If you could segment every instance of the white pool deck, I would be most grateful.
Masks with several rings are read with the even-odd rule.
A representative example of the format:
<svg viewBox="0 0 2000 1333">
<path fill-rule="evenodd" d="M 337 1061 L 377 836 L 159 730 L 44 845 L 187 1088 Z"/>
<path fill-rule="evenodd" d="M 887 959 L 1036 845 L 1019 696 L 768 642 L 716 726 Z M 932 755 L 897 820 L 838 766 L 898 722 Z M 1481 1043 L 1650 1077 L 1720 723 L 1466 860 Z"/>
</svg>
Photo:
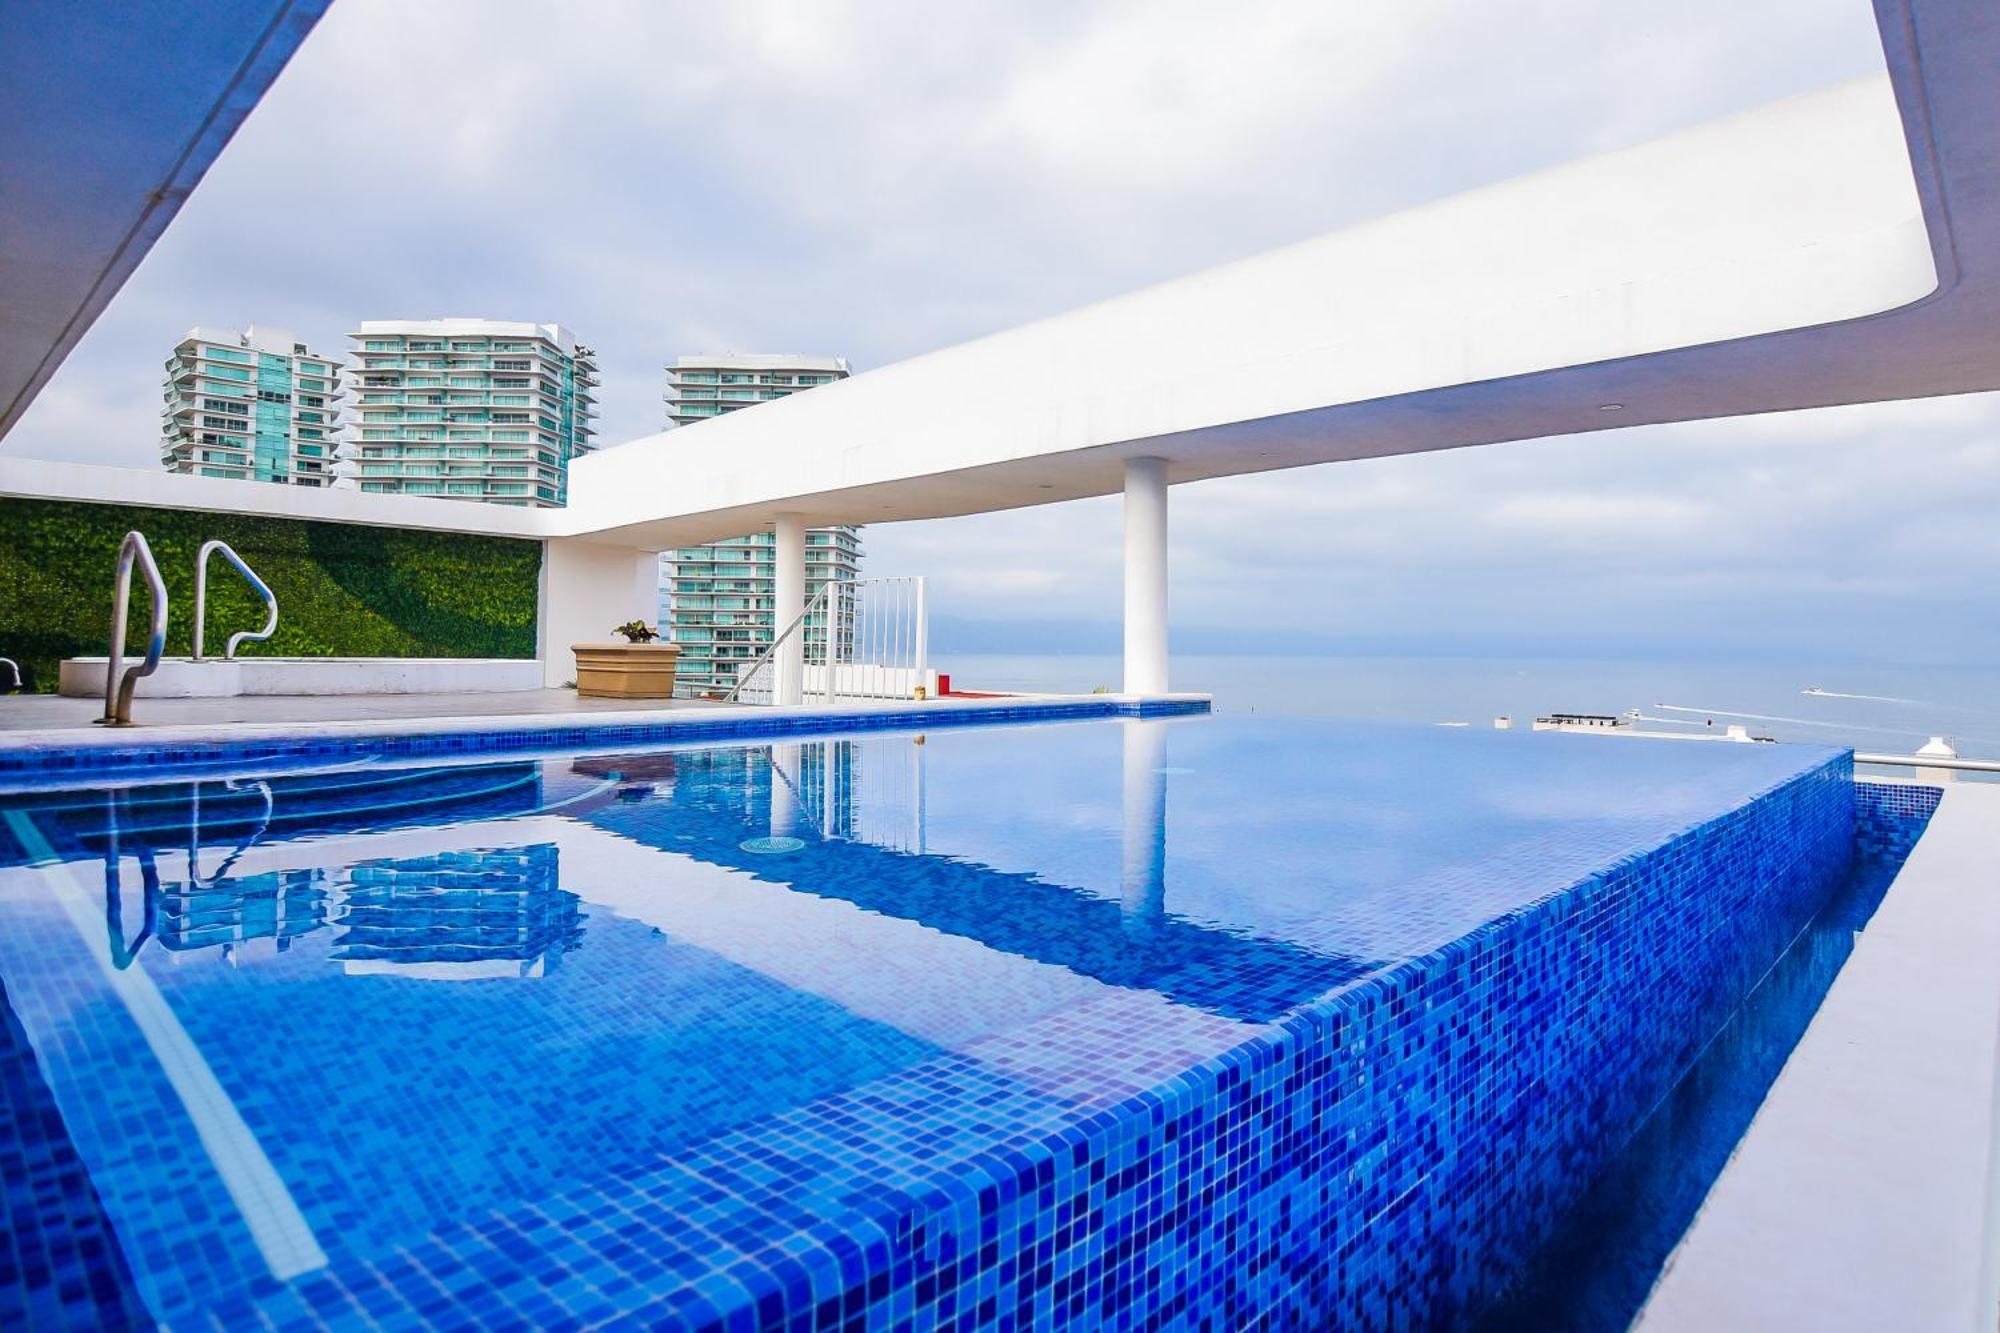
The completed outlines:
<svg viewBox="0 0 2000 1333">
<path fill-rule="evenodd" d="M 537 659 L 253 656 L 232 659 L 210 658 L 198 662 L 185 657 L 162 657 L 153 673 L 136 680 L 135 699 L 212 698 L 247 696 L 296 696 L 491 693 L 541 690 L 546 680 L 546 667 Z M 59 695 L 75 698 L 104 698 L 108 660 L 102 656 L 66 658 L 59 664 Z"/>
<path fill-rule="evenodd" d="M 871 700 L 792 706 L 717 703 L 708 701 L 586 698 L 567 688 L 507 692 L 349 696 L 252 696 L 140 700 L 134 705 L 135 726 L 95 726 L 102 701 L 38 695 L 0 697 L 0 751 L 110 749 L 301 738 L 366 740 L 373 737 L 466 734 L 492 730 L 570 732 L 582 721 L 601 726 L 660 722 L 674 715 L 698 717 L 703 722 L 749 719 L 782 732 L 786 718 L 809 717 L 820 731 L 829 717 L 871 723 L 890 713 L 918 728 L 932 720 L 977 721 L 979 713 L 1006 714 L 1009 721 L 1025 707 L 1089 703 L 1114 709 L 1211 703 L 1209 695 L 1177 692 L 1150 694 L 995 694 L 923 700 Z"/>
<path fill-rule="evenodd" d="M 582 697 L 571 689 L 550 688 L 533 690 L 465 691 L 368 695 L 137 698 L 133 711 L 137 725 L 110 733 L 128 739 L 151 738 L 171 729 L 406 720 L 547 716 L 566 719 L 615 713 L 655 714 L 670 709 L 711 709 L 725 706 L 698 700 L 641 700 Z M 20 733 L 62 732 L 71 741 L 80 727 L 96 734 L 106 731 L 92 723 L 103 711 L 103 698 L 72 698 L 53 695 L 0 696 L 0 744 L 33 743 Z"/>
<path fill-rule="evenodd" d="M 1635 1326 L 1646 1333 L 1727 1330 L 1901 1331 L 1994 1329 L 2000 1320 L 2000 1270 L 1995 1266 L 1996 1057 L 2000 1046 L 2000 784 L 1949 784 L 1940 805 L 1673 1256 Z"/>
</svg>

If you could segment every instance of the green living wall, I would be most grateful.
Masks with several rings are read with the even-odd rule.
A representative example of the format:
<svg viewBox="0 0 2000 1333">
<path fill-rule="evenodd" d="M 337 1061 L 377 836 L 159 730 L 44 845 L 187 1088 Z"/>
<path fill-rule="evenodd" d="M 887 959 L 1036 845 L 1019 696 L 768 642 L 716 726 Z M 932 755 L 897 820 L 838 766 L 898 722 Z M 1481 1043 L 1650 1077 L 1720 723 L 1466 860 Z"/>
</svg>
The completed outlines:
<svg viewBox="0 0 2000 1333">
<path fill-rule="evenodd" d="M 18 660 L 30 689 L 53 692 L 61 658 L 106 653 L 117 550 L 129 529 L 145 533 L 170 592 L 169 655 L 191 652 L 195 554 L 212 537 L 228 542 L 269 585 L 279 602 L 279 625 L 271 641 L 244 644 L 241 655 L 531 658 L 535 656 L 540 544 L 533 540 L 106 504 L 0 499 L 0 655 Z M 207 652 L 219 655 L 230 633 L 263 624 L 264 607 L 232 567 L 218 555 L 210 563 Z M 142 652 L 151 610 L 144 582 L 135 572 L 127 648 Z"/>
</svg>

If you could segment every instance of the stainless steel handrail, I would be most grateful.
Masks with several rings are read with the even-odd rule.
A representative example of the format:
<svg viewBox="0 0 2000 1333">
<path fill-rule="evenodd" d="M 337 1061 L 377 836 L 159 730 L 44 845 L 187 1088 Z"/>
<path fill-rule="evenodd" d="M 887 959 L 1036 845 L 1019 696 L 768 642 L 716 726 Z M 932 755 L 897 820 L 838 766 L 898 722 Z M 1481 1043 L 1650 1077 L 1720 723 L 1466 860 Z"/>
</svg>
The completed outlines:
<svg viewBox="0 0 2000 1333">
<path fill-rule="evenodd" d="M 765 652 L 751 662 L 748 668 L 739 671 L 735 682 L 724 697 L 723 702 L 734 702 L 740 692 L 760 668 L 771 662 L 779 648 L 796 632 L 800 631 L 813 611 L 827 601 L 829 588 L 835 585 L 830 579 L 806 603 L 804 608 L 782 633 L 777 635 Z"/>
<path fill-rule="evenodd" d="M 0 663 L 6 667 L 11 674 L 11 683 L 6 687 L 9 691 L 23 689 L 23 680 L 18 663 L 10 658 L 0 657 Z"/>
<path fill-rule="evenodd" d="M 232 660 L 240 643 L 246 640 L 260 641 L 269 639 L 277 627 L 279 615 L 277 600 L 268 586 L 225 541 L 213 539 L 204 543 L 198 552 L 194 602 L 194 620 L 192 640 L 192 661 L 204 661 L 204 644 L 207 576 L 210 557 L 218 550 L 268 606 L 268 617 L 263 627 L 256 631 L 239 631 L 227 640 L 223 660 Z"/>
<path fill-rule="evenodd" d="M 190 816 L 187 854 L 189 887 L 198 889 L 211 887 L 227 874 L 236 861 L 265 836 L 275 813 L 274 793 L 268 783 L 262 780 L 251 780 L 247 785 L 262 794 L 263 813 L 255 829 L 237 843 L 235 849 L 226 855 L 212 876 L 203 876 L 200 870 L 201 822 L 200 806 L 202 782 L 197 780 L 190 786 Z M 244 789 L 236 779 L 224 779 L 223 784 L 231 793 Z"/>
<path fill-rule="evenodd" d="M 117 970 L 128 970 L 148 940 L 156 935 L 161 886 L 154 850 L 143 841 L 136 852 L 141 871 L 142 923 L 138 936 L 128 941 L 124 929 L 122 907 L 122 856 L 119 836 L 122 813 L 127 812 L 127 789 L 118 788 L 106 793 L 107 847 L 105 862 L 105 915 L 109 958 Z"/>
<path fill-rule="evenodd" d="M 1855 763 L 1918 768 L 1928 768 L 1980 772 L 2000 773 L 2000 761 L 1971 759 L 1943 756 L 1903 755 L 1856 752 L 1854 758 Z"/>
<path fill-rule="evenodd" d="M 131 702 L 138 679 L 157 671 L 164 649 L 168 619 L 168 597 L 163 579 L 144 535 L 136 530 L 128 532 L 119 550 L 114 583 L 114 598 L 105 686 L 105 713 L 96 723 L 115 726 L 131 725 Z M 132 570 L 135 561 L 139 563 L 146 578 L 152 605 L 151 628 L 143 664 L 127 669 L 124 665 Z"/>
</svg>

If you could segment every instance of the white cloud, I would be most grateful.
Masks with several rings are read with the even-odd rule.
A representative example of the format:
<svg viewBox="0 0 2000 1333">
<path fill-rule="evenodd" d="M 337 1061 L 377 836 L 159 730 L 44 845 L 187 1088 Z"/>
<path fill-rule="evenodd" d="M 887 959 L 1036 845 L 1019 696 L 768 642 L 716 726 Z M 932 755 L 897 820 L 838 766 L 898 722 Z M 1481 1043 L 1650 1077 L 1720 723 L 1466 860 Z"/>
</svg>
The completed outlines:
<svg viewBox="0 0 2000 1333">
<path fill-rule="evenodd" d="M 1122 0 L 1100 7 L 1078 37 L 1025 63 L 987 118 L 1000 142 L 1093 189 L 1185 190 L 1190 181 L 1226 181 L 1273 139 L 1291 140 L 1298 128 L 1359 119 L 1371 96 L 1406 58 L 1409 47 L 1436 25 L 1443 6 L 1436 0 L 1413 0 L 1396 6 L 1361 2 L 1219 7 L 1199 0 Z"/>
</svg>

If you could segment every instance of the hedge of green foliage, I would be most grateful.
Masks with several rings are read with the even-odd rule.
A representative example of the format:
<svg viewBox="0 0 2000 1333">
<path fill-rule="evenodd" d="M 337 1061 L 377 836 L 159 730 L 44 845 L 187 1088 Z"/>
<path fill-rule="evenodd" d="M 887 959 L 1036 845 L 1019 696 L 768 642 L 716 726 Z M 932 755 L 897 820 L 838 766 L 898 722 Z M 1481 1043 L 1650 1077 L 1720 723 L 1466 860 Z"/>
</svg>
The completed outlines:
<svg viewBox="0 0 2000 1333">
<path fill-rule="evenodd" d="M 279 602 L 280 621 L 272 640 L 245 644 L 240 655 L 532 658 L 535 654 L 540 544 L 532 540 L 105 504 L 0 499 L 0 655 L 18 660 L 29 689 L 52 692 L 61 658 L 106 653 L 117 552 L 127 530 L 144 532 L 170 591 L 169 655 L 191 652 L 195 553 L 210 537 L 227 541 L 270 586 Z M 233 568 L 219 556 L 211 559 L 206 652 L 219 655 L 230 633 L 262 626 L 264 607 Z M 127 648 L 142 651 L 150 613 L 144 580 L 135 575 Z"/>
</svg>

